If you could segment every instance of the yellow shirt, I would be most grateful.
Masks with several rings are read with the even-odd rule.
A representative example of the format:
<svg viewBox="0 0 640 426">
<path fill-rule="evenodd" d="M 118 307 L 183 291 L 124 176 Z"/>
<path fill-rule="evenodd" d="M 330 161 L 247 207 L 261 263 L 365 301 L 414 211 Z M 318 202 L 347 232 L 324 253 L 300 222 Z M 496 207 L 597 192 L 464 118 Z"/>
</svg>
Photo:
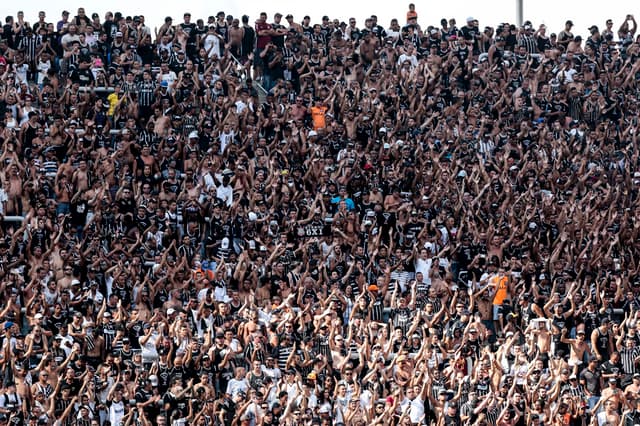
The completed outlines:
<svg viewBox="0 0 640 426">
<path fill-rule="evenodd" d="M 115 114 L 115 109 L 117 104 L 119 100 L 118 96 L 116 93 L 112 93 L 108 95 L 107 100 L 109 104 L 109 109 L 107 114 L 110 118 L 111 117 Z"/>
</svg>

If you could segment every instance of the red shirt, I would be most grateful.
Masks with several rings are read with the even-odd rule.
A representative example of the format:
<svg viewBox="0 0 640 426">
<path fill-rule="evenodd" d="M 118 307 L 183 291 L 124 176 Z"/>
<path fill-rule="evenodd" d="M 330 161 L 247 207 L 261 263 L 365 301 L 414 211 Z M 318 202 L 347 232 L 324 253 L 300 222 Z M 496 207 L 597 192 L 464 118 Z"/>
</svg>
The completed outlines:
<svg viewBox="0 0 640 426">
<path fill-rule="evenodd" d="M 255 26 L 256 33 L 257 39 L 256 45 L 258 49 L 264 49 L 267 44 L 271 42 L 271 35 L 259 35 L 260 31 L 271 30 L 272 26 L 268 23 L 264 22 L 263 23 L 257 22 Z"/>
</svg>

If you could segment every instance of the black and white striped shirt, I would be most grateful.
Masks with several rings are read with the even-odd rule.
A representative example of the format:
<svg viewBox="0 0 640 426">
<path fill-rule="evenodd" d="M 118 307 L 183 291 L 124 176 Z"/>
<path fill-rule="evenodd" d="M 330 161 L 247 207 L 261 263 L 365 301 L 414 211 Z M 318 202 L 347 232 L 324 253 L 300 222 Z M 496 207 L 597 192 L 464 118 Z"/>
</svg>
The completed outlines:
<svg viewBox="0 0 640 426">
<path fill-rule="evenodd" d="M 138 101 L 140 106 L 147 107 L 151 106 L 155 102 L 155 98 L 156 82 L 152 80 L 147 81 L 143 81 L 138 84 Z"/>
<path fill-rule="evenodd" d="M 490 158 L 493 154 L 493 150 L 495 149 L 495 143 L 489 137 L 485 140 L 482 139 L 478 141 L 477 145 L 477 149 L 478 151 L 482 156 L 485 160 Z"/>
<path fill-rule="evenodd" d="M 278 366 L 281 370 L 285 370 L 286 368 L 287 361 L 290 355 L 293 350 L 293 346 L 279 346 L 278 349 L 278 353 L 277 360 Z"/>
<path fill-rule="evenodd" d="M 634 347 L 632 348 L 622 348 L 619 353 L 620 353 L 620 358 L 624 373 L 628 375 L 632 375 L 640 371 L 637 369 L 635 360 L 640 356 L 640 347 Z"/>
<path fill-rule="evenodd" d="M 28 62 L 32 61 L 36 58 L 37 50 L 41 46 L 42 42 L 42 37 L 35 34 L 29 37 L 22 37 L 18 46 L 18 50 L 24 52 L 25 58 Z"/>
<path fill-rule="evenodd" d="M 529 54 L 533 54 L 538 53 L 538 50 L 537 43 L 534 37 L 526 36 L 528 35 L 524 35 L 519 38 L 518 43 L 519 46 L 524 46 Z"/>
<path fill-rule="evenodd" d="M 371 306 L 370 319 L 375 322 L 382 322 L 383 320 L 383 312 L 384 308 L 383 303 L 383 299 L 382 297 L 378 295 Z"/>
<path fill-rule="evenodd" d="M 412 317 L 412 311 L 408 308 L 398 308 L 394 310 L 392 317 L 393 319 L 393 326 L 401 328 L 404 334 L 406 334 L 408 330 L 411 323 Z"/>
<path fill-rule="evenodd" d="M 113 349 L 113 343 L 115 336 L 115 324 L 111 323 L 105 323 L 102 327 L 103 336 L 106 350 L 110 353 Z"/>
</svg>

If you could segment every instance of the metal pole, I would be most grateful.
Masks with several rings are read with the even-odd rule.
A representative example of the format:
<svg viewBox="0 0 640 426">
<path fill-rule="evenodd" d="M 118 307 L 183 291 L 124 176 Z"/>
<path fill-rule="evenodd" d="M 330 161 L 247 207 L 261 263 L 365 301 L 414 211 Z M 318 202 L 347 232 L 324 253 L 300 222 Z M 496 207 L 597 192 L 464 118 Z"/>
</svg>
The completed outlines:
<svg viewBox="0 0 640 426">
<path fill-rule="evenodd" d="M 516 0 L 516 13 L 517 25 L 522 27 L 523 23 L 523 0 Z"/>
</svg>

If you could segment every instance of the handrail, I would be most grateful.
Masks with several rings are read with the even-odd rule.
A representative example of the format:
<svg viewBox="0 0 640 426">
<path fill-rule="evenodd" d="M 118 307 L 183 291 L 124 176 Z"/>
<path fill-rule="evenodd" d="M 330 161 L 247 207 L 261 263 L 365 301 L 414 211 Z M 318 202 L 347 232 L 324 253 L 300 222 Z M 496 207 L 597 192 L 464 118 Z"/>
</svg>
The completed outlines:
<svg viewBox="0 0 640 426">
<path fill-rule="evenodd" d="M 259 88 L 262 96 L 260 100 L 263 101 L 267 94 L 268 93 L 266 89 L 258 82 L 254 80 L 253 81 L 253 86 Z M 246 69 L 244 65 L 237 57 L 230 52 L 229 51 L 229 55 L 236 63 L 236 64 L 244 70 Z M 246 77 L 245 75 L 245 79 L 246 81 Z"/>
</svg>

